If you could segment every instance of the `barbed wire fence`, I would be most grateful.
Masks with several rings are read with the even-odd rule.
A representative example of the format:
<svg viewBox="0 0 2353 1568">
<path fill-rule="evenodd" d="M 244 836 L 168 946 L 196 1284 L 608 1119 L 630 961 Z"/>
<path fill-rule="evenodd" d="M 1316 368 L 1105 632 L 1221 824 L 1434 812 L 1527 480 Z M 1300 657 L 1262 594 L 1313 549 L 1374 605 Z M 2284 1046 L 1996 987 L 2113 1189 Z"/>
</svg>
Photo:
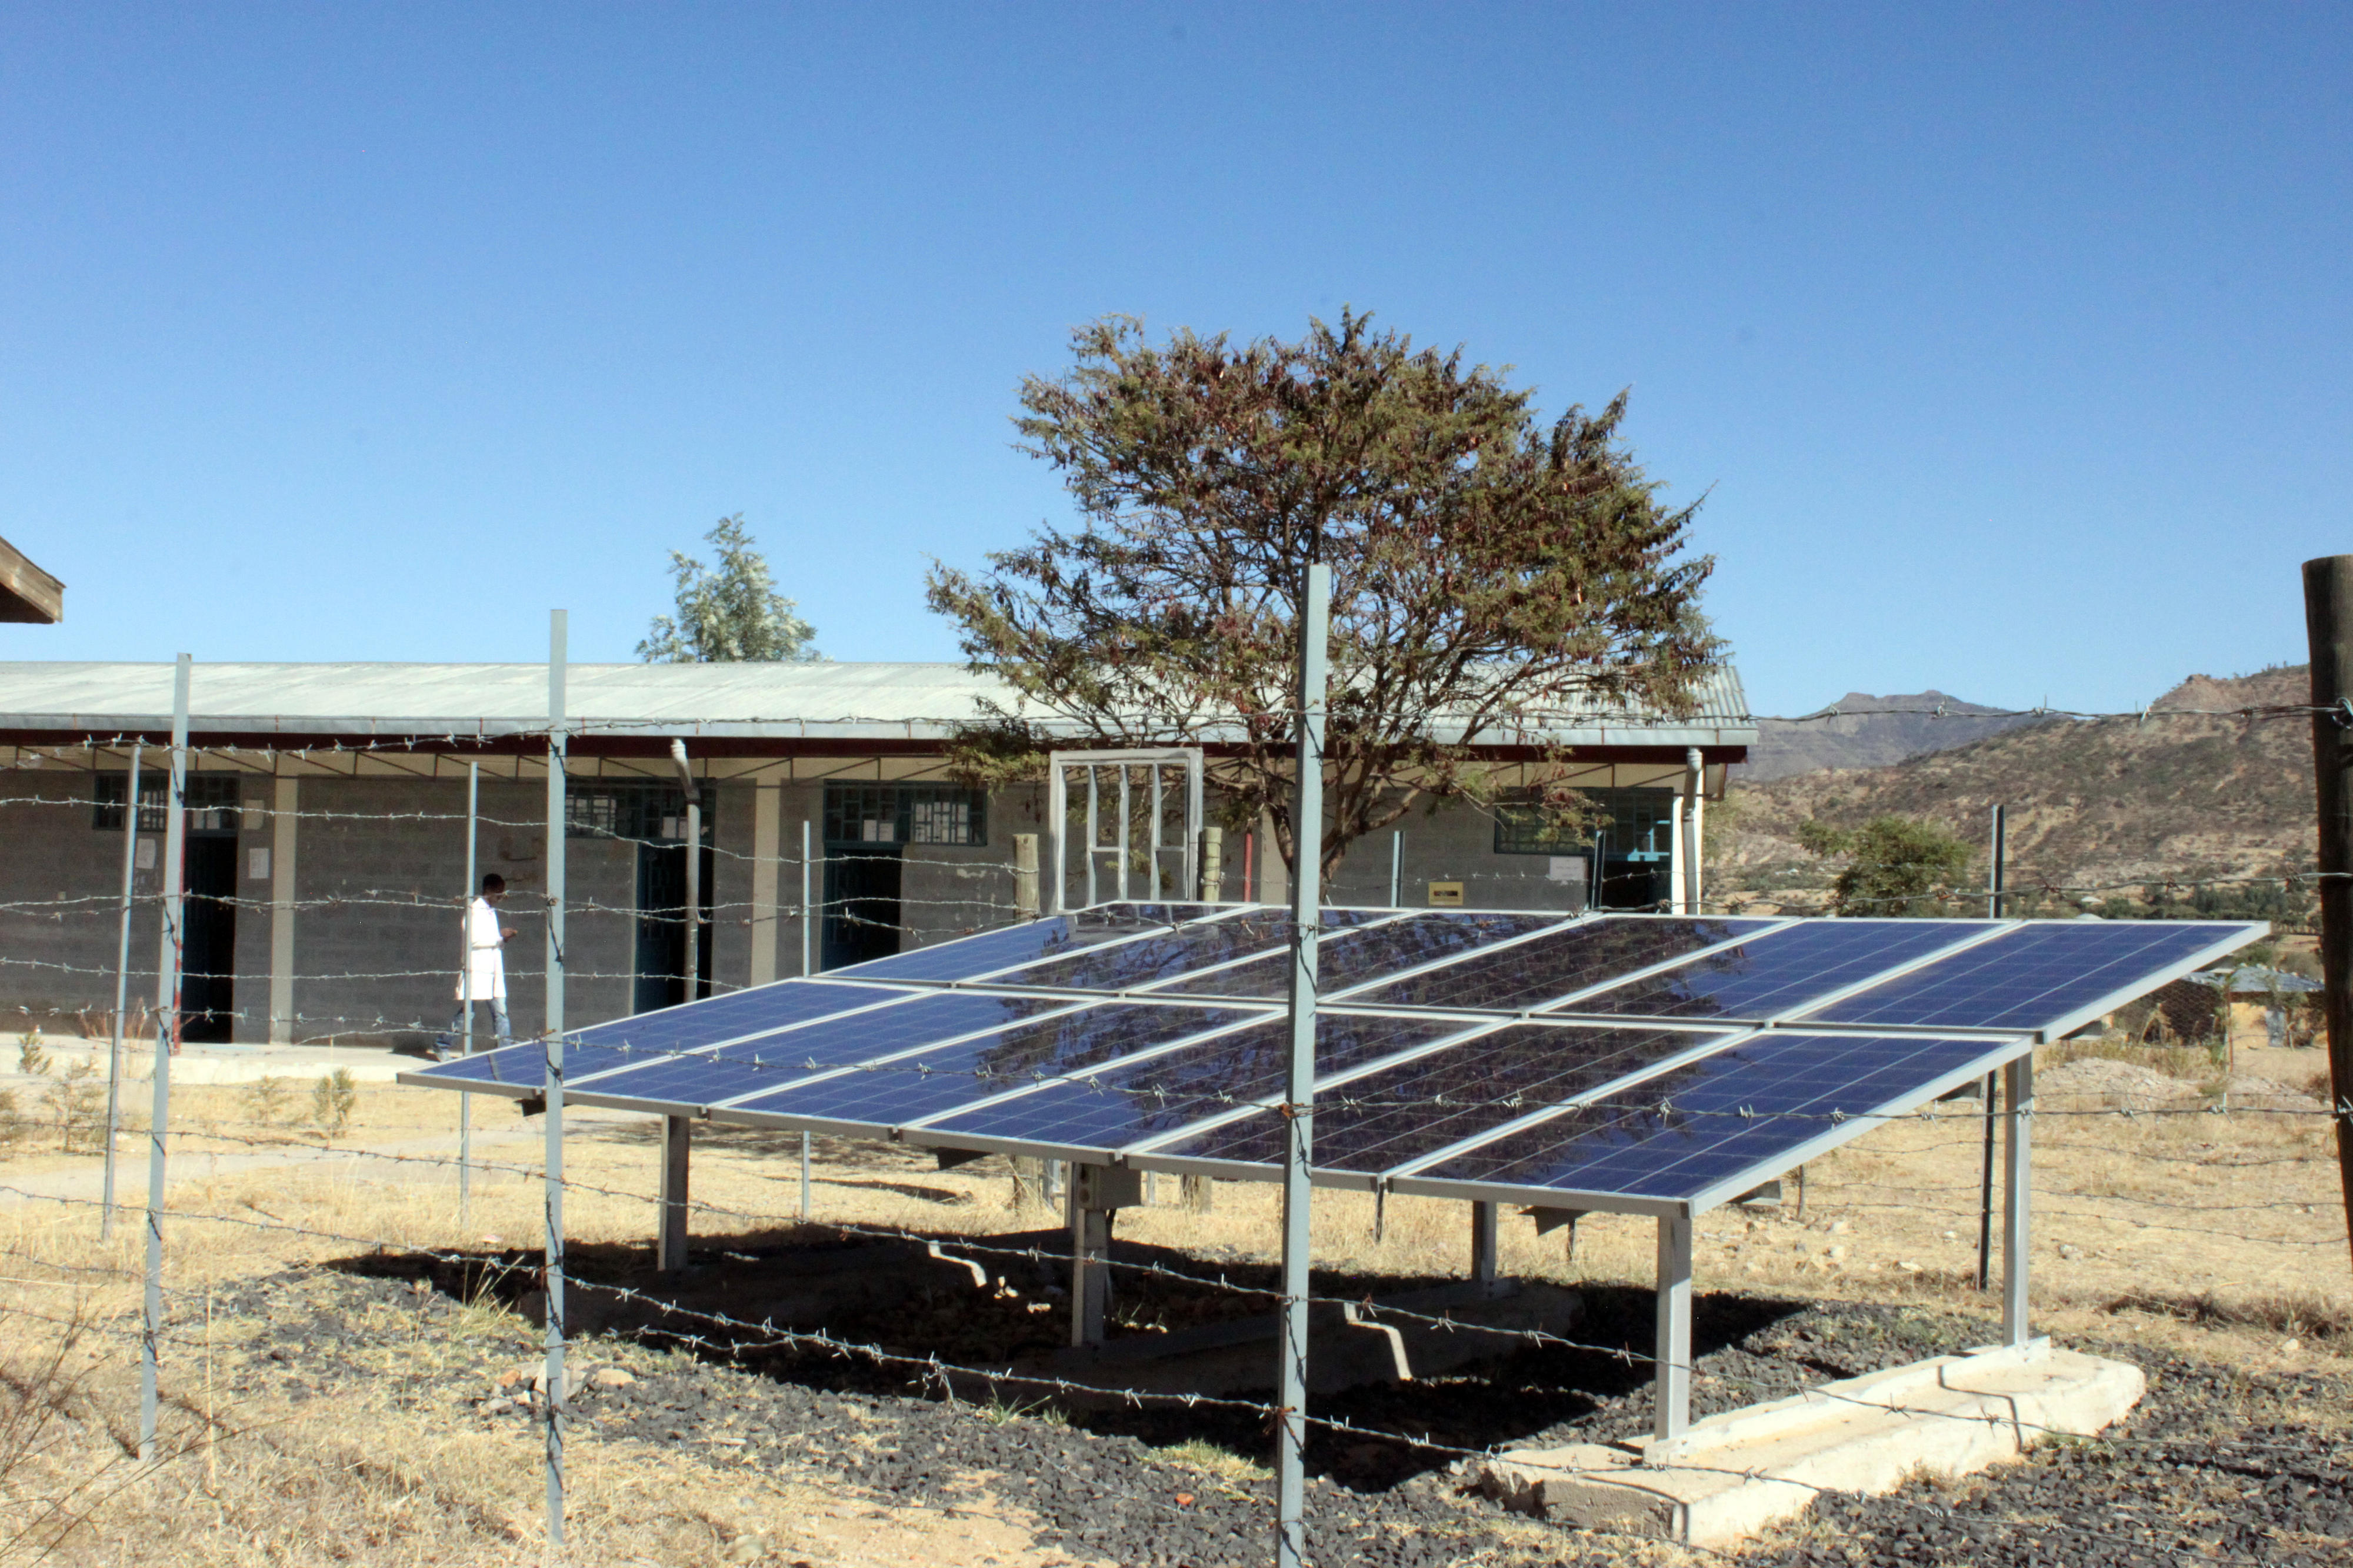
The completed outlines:
<svg viewBox="0 0 2353 1568">
<path fill-rule="evenodd" d="M 860 1361 L 954 1408 L 983 1399 L 1066 1398 L 1218 1413 L 1240 1422 L 1269 1424 L 1297 1414 L 1263 1399 L 1184 1394 L 952 1361 L 900 1345 L 681 1305 L 658 1291 L 593 1278 L 562 1262 L 553 1225 L 549 1254 L 535 1270 L 519 1257 L 498 1257 L 494 1270 L 508 1286 L 535 1282 L 547 1299 L 548 1343 L 553 1351 L 575 1343 L 563 1323 L 562 1290 L 655 1313 L 647 1338 L 719 1361 L 739 1362 L 762 1351 Z M 493 1261 L 464 1244 L 465 1226 L 435 1242 L 404 1235 L 360 1234 L 252 1214 L 216 1213 L 164 1204 L 160 1177 L 142 1213 L 151 1247 L 146 1270 L 58 1256 L 63 1247 L 18 1248 L 6 1253 L 27 1267 L 118 1281 L 142 1279 L 149 1296 L 141 1328 L 100 1322 L 86 1327 L 139 1351 L 150 1383 L 139 1458 L 125 1485 L 153 1478 L 197 1451 L 196 1439 L 163 1433 L 159 1392 L 173 1356 L 199 1347 L 187 1324 L 202 1292 L 175 1289 L 163 1278 L 163 1226 L 242 1230 L 434 1265 L 480 1268 Z M 95 1001 L 79 1007 L 52 1004 L 47 1016 L 86 1029 L 102 1009 L 110 1029 L 137 1037 L 125 1015 L 125 999 L 138 989 L 152 991 L 158 1112 L 147 1131 L 153 1160 L 162 1168 L 174 1152 L 227 1143 L 259 1153 L 315 1146 L 277 1135 L 249 1135 L 173 1127 L 164 1092 L 176 1027 L 185 1021 L 188 935 L 170 891 L 136 892 L 127 878 L 121 897 L 85 894 L 10 901 L 0 913 L 10 919 L 102 927 L 111 919 L 127 933 L 132 911 L 153 911 L 162 959 L 151 965 L 132 963 L 129 937 L 112 967 L 0 951 L 0 964 L 90 983 Z M 2124 1220 L 2104 1208 L 2076 1209 L 2037 1204 L 2037 1215 L 2198 1237 L 2243 1246 L 2302 1251 L 2342 1245 L 2339 1236 L 2312 1237 L 2246 1228 L 2244 1215 L 2270 1213 L 2291 1218 L 2312 1213 L 2316 1200 L 2284 1198 L 2242 1205 L 2192 1205 L 2140 1196 L 2038 1189 L 2038 1196 L 2092 1197 L 2173 1217 Z M 901 905 L 962 910 L 961 923 L 877 922 L 844 897 L 828 899 L 811 890 L 821 856 L 768 857 L 780 879 L 800 872 L 802 897 L 790 904 L 722 899 L 708 903 L 712 917 L 741 910 L 748 921 L 765 909 L 809 926 L 823 918 L 883 927 L 920 941 L 1003 923 L 1037 911 L 1015 899 L 902 899 Z M 924 1246 L 984 1263 L 1065 1264 L 1069 1258 L 1032 1245 L 1007 1247 L 974 1238 L 812 1215 L 806 1198 L 798 1211 L 767 1212 L 696 1201 L 689 1206 L 700 1217 L 738 1227 Z M 533 1165 L 480 1159 L 463 1144 L 452 1153 L 424 1153 L 347 1146 L 333 1150 L 337 1159 L 364 1165 L 444 1170 L 462 1195 L 471 1173 L 540 1182 L 549 1194 L 549 1214 L 559 1216 L 564 1194 L 635 1202 L 655 1214 L 677 1200 L 659 1189 L 617 1187 L 567 1174 L 554 1159 Z M 2308 1129 L 2320 1135 L 2353 1116 L 2353 1106 L 2253 1107 L 2224 1104 L 2037 1110 L 2032 1114 L 2069 1124 L 2076 1118 L 2103 1118 L 2102 1126 L 2165 1124 L 2194 1116 L 2201 1126 Z M 405 1033 L 431 1037 L 448 1026 L 431 1006 L 417 1005 L 405 1016 L 331 999 L 325 1010 L 208 1009 L 220 1022 L 289 1032 L 313 1042 Z M 473 890 L 375 883 L 306 899 L 218 898 L 226 908 L 295 913 L 408 910 L 433 916 L 438 929 L 453 925 Z M 1434 1461 L 1478 1466 L 1495 1459 L 1500 1450 L 1311 1410 L 1303 1415 L 1309 1428 L 1326 1436 L 1394 1445 Z M 313 995 L 319 987 L 408 986 L 424 994 L 451 983 L 458 964 L 396 961 L 385 966 L 292 973 L 292 981 Z M 1976 1217 L 1974 1184 L 1934 1191 L 1913 1185 L 1890 1201 L 1831 1195 L 1818 1180 L 1810 1198 L 1816 1209 Z M 530 1403 L 530 1419 L 544 1434 L 552 1493 L 551 1535 L 560 1539 L 564 1440 L 570 1394 L 560 1352 L 552 1356 L 544 1387 Z M 1271 1285 L 1113 1255 L 1099 1261 L 1115 1275 L 1175 1283 L 1270 1306 L 1283 1298 Z M 320 824 L 468 826 L 469 837 L 482 828 L 540 829 L 548 821 L 461 813 L 302 811 L 282 815 Z M 1622 1366 L 1661 1368 L 1661 1357 L 1624 1341 L 1583 1340 L 1549 1330 L 1482 1327 L 1477 1331 L 1525 1345 L 1609 1359 Z M 121 1208 L 111 1184 L 97 1201 L 12 1184 L 0 1189 L 24 1205 L 47 1205 L 107 1225 Z M 1355 1098 L 1343 1089 L 1318 1096 L 1317 1113 L 1349 1110 L 1461 1110 L 1464 1099 Z M 684 922 L 688 920 L 594 896 L 567 901 L 563 911 L 590 921 Z M 2311 717 L 2308 710 L 2147 710 L 2140 714 L 2054 715 L 2071 718 Z M 2094 1145 L 2124 1158 L 2238 1168 L 2239 1163 L 2119 1142 Z M 1461 1329 L 1462 1319 L 1390 1306 L 1373 1308 L 1378 1317 L 1442 1330 Z M 574 967 L 561 958 L 557 962 L 571 980 L 620 983 L 644 979 L 643 970 Z M 778 1060 L 779 1074 L 837 1067 L 872 1072 L 918 1071 L 908 1065 Z M 580 837 L 628 847 L 678 847 L 672 839 L 628 836 L 593 827 Z M 126 870 L 137 838 L 142 795 L 134 785 L 124 802 Z M 0 805 L 90 808 L 90 801 L 27 796 L 0 799 Z M 1028 868 L 1018 862 L 972 861 L 965 868 L 1012 879 Z M 2287 1166 L 2330 1164 L 2323 1152 L 2281 1152 L 2263 1157 Z M 1310 1304 L 1354 1310 L 1367 1305 L 1359 1296 L 1315 1295 Z M 1134 1503 L 1173 1517 L 1183 1510 L 1162 1497 L 1136 1493 Z M 738 867 L 756 857 L 715 844 L 708 852 Z M 1271 1104 L 1266 1099 L 1227 1094 L 1211 1100 L 1230 1107 Z M 30 1310 L 15 1314 L 71 1329 L 78 1321 Z M 1883 1120 L 1890 1126 L 1938 1121 L 1934 1111 Z M 628 1047 L 640 1059 L 691 1054 Z M 1666 1365 L 1686 1374 L 1704 1370 L 1696 1357 Z M 105 1135 L 110 1166 L 118 1132 L 110 1111 Z M 551 1083 L 563 1079 L 560 1051 L 547 1062 Z M 181 777 L 203 748 L 182 746 Z M 403 745 L 335 747 L 336 752 L 405 749 Z M 697 984 L 691 974 L 661 975 L 683 987 Z M 265 825 L 280 816 L 273 805 L 258 808 Z M 2210 1223 L 2221 1212 L 2242 1216 L 2229 1226 Z M 116 988 L 112 1009 L 100 1008 L 109 982 Z M 447 1125 L 418 1122 L 415 1131 L 446 1131 Z M 2130 1437 L 2107 1436 L 2102 1442 L 2128 1447 Z M 2150 1446 L 2170 1452 L 2176 1442 L 2165 1438 Z M 528 965 L 517 965 L 515 979 L 530 979 Z M 2213 879 L 2214 885 L 2267 879 Z M 1949 1194 L 1951 1203 L 1917 1201 Z M 253 748 L 228 749 L 249 759 Z M 459 1096 L 461 1117 L 472 1097 Z"/>
</svg>

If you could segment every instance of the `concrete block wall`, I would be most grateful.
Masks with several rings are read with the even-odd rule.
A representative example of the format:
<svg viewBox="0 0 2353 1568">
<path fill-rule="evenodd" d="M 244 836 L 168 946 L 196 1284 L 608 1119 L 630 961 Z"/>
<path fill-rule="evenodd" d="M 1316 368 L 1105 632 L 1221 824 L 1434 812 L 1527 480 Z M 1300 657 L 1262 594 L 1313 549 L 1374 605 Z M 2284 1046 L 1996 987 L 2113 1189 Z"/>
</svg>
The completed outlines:
<svg viewBox="0 0 2353 1568">
<path fill-rule="evenodd" d="M 0 775 L 0 1004 L 13 1033 L 32 1023 L 52 1032 L 73 1033 L 76 1011 L 112 1007 L 120 913 L 121 833 L 93 829 L 94 786 L 90 773 L 26 769 Z M 162 887 L 160 845 L 156 868 L 136 873 L 130 964 L 132 1005 L 153 1000 L 161 925 L 154 900 Z"/>
</svg>

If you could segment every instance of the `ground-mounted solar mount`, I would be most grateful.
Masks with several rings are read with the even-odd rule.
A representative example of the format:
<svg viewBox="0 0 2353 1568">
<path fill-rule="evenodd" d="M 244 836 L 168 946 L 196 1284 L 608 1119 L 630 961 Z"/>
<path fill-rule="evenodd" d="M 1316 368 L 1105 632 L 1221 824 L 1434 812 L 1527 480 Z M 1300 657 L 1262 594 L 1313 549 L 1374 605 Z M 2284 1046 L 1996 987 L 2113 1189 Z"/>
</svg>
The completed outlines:
<svg viewBox="0 0 2353 1568">
<path fill-rule="evenodd" d="M 1500 1205 L 1523 1205 L 1545 1226 L 1592 1212 L 1648 1215 L 1659 1224 L 1659 1441 L 1677 1440 L 1687 1426 L 1693 1219 L 1972 1080 L 2002 1073 L 2004 1343 L 2029 1343 L 2026 1262 L 2033 1050 L 2264 935 L 2261 922 L 1847 919 L 1331 908 L 1322 911 L 1309 1178 L 1320 1186 L 1454 1199 L 1471 1204 L 1473 1281 L 1493 1281 Z M 664 1258 L 684 1258 L 687 1142 L 698 1120 L 897 1142 L 956 1157 L 996 1152 L 1073 1164 L 1073 1343 L 1102 1340 L 1109 1219 L 1140 1173 L 1282 1181 L 1292 915 L 1273 906 L 1119 902 L 1066 912 L 856 965 L 566 1032 L 566 1099 L 665 1118 Z M 545 1052 L 526 1043 L 401 1075 L 403 1083 L 532 1100 L 545 1088 Z"/>
</svg>

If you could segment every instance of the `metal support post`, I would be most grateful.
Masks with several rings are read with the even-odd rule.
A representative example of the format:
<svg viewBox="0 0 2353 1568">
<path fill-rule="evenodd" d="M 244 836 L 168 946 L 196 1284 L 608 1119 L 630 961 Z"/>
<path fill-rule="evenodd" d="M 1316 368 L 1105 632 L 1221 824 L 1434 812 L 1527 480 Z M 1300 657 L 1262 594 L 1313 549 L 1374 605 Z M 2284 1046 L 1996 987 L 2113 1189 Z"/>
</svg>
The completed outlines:
<svg viewBox="0 0 2353 1568">
<path fill-rule="evenodd" d="M 2004 1344 L 2021 1347 L 2029 1341 L 2031 1166 L 2031 1133 L 2033 1110 L 2032 1062 L 2031 1053 L 2009 1064 L 2006 1068 L 2006 1115 L 2003 1304 Z"/>
<path fill-rule="evenodd" d="M 680 777 L 685 803 L 685 874 L 682 1001 L 691 1002 L 701 999 L 701 942 L 702 805 L 700 789 L 682 740 L 673 739 L 670 744 L 671 761 Z"/>
<path fill-rule="evenodd" d="M 560 1549 L 565 1542 L 564 1438 L 566 1403 L 563 1143 L 564 1122 L 565 885 L 567 816 L 565 796 L 567 613 L 562 609 L 551 613 L 546 813 L 547 875 L 546 947 L 544 1222 L 545 1361 L 545 1454 L 546 1518 L 550 1544 Z"/>
<path fill-rule="evenodd" d="M 1669 856 L 1669 912 L 1679 915 L 1689 913 L 1687 900 L 1687 869 L 1685 849 L 1686 837 L 1687 795 L 1680 791 L 1672 796 Z"/>
<path fill-rule="evenodd" d="M 667 1274 L 684 1269 L 688 1265 L 690 1162 L 692 1122 L 689 1117 L 665 1115 L 662 1125 L 659 1230 L 657 1251 L 657 1269 Z"/>
<path fill-rule="evenodd" d="M 2329 1089 L 2348 1241 L 2353 1241 L 2353 725 L 2346 701 L 2353 696 L 2353 554 L 2308 560 L 2302 567 L 2307 624 L 2317 823 L 2317 886 L 2320 917 L 2319 952 L 2323 971 L 2322 1004 L 2327 1040 Z"/>
<path fill-rule="evenodd" d="M 1989 1072 L 1980 1089 L 1984 1114 L 1981 1172 L 1979 1247 L 1977 1287 L 1980 1292 L 1990 1289 L 1996 1135 L 1996 1096 L 1999 1073 Z M 2006 841 L 2005 806 L 1996 804 L 1990 810 L 1989 888 L 1986 917 L 1991 921 L 2002 918 L 2004 907 Z"/>
<path fill-rule="evenodd" d="M 1099 834 L 1097 771 L 1092 764 L 1087 767 L 1086 806 L 1085 903 L 1091 907 L 1098 901 L 1097 862 L 1100 853 Z"/>
<path fill-rule="evenodd" d="M 1687 1215 L 1666 1215 L 1657 1220 L 1657 1289 L 1654 1393 L 1654 1437 L 1662 1444 L 1682 1436 L 1689 1426 L 1691 1382 L 1693 1220 Z"/>
<path fill-rule="evenodd" d="M 128 1001 L 128 970 L 139 815 L 139 793 L 142 745 L 134 742 L 130 753 L 125 799 L 124 835 L 118 948 L 117 982 L 111 1035 L 100 1240 L 110 1239 L 115 1214 L 117 1155 L 116 1146 L 120 1127 L 120 1083 Z"/>
<path fill-rule="evenodd" d="M 805 818 L 800 826 L 800 973 L 804 977 L 814 973 L 813 946 L 816 917 L 812 898 L 813 863 L 811 823 Z"/>
<path fill-rule="evenodd" d="M 1500 1205 L 1495 1202 L 1475 1201 L 1472 1204 L 1472 1278 L 1486 1295 L 1493 1295 L 1499 1287 L 1499 1222 Z"/>
<path fill-rule="evenodd" d="M 1389 880 L 1389 908 L 1401 908 L 1401 879 L 1402 830 L 1392 831 Z"/>
<path fill-rule="evenodd" d="M 1162 862 L 1165 811 L 1163 769 L 1159 763 L 1150 765 L 1152 817 L 1149 837 L 1150 880 L 1147 898 L 1155 901 L 1161 900 L 1163 881 Z"/>
<path fill-rule="evenodd" d="M 1075 1346 L 1100 1343 L 1104 1340 L 1110 1280 L 1107 1261 L 1111 1226 L 1111 1213 L 1089 1204 L 1090 1184 L 1075 1168 L 1067 1183 L 1067 1215 L 1071 1245 L 1071 1343 Z"/>
<path fill-rule="evenodd" d="M 811 1134 L 805 1131 L 800 1134 L 799 1166 L 799 1217 L 806 1222 L 811 1215 Z"/>
<path fill-rule="evenodd" d="M 1132 832 L 1130 805 L 1131 788 L 1131 770 L 1124 764 L 1117 769 L 1119 784 L 1117 823 L 1119 847 L 1115 865 L 1114 885 L 1117 898 L 1124 902 L 1130 898 L 1129 870 L 1132 853 Z"/>
<path fill-rule="evenodd" d="M 1293 817 L 1296 862 L 1293 884 L 1293 956 L 1289 997 L 1291 1034 L 1284 1110 L 1285 1139 L 1277 1449 L 1277 1568 L 1303 1568 L 1307 1562 L 1303 1517 L 1306 1379 L 1312 1192 L 1310 1179 L 1316 1029 L 1324 714 L 1331 569 L 1320 561 L 1306 567 L 1299 604 L 1299 711 Z"/>
<path fill-rule="evenodd" d="M 461 923 L 460 1015 L 463 1024 L 459 1048 L 461 1056 L 471 1056 L 474 1020 L 472 985 L 472 902 L 477 895 L 479 784 L 479 762 L 470 762 L 468 773 L 464 884 L 460 905 Z M 460 1227 L 469 1226 L 470 1186 L 470 1094 L 461 1090 L 459 1096 L 460 1146 L 458 1176 Z"/>
<path fill-rule="evenodd" d="M 162 1215 L 165 1198 L 171 1061 L 178 1042 L 180 994 L 185 934 L 184 844 L 192 660 L 184 653 L 176 660 L 163 874 L 162 927 L 153 1077 L 147 1216 L 145 1296 L 142 1342 L 140 1458 L 146 1463 L 157 1458 L 159 1348 L 164 1324 Z"/>
<path fill-rule="evenodd" d="M 1683 825 L 1686 837 L 1683 858 L 1685 886 L 1683 891 L 1686 913 L 1695 916 L 1703 913 L 1704 870 L 1704 843 L 1703 822 L 1704 784 L 1704 758 L 1699 748 L 1686 748 L 1688 808 Z"/>
</svg>

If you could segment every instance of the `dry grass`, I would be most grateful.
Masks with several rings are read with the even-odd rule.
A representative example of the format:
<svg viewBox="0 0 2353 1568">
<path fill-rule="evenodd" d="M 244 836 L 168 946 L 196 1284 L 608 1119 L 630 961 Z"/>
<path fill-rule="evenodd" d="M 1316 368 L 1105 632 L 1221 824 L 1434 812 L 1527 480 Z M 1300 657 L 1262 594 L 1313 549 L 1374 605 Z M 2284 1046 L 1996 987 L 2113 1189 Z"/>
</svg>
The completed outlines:
<svg viewBox="0 0 2353 1568">
<path fill-rule="evenodd" d="M 162 1458 L 144 1467 L 133 1458 L 140 1226 L 135 1214 L 101 1245 L 93 1207 L 26 1202 L 0 1210 L 0 1568 L 17 1563 L 516 1564 L 543 1558 L 538 1452 L 526 1433 L 451 1423 L 448 1404 L 403 1402 L 402 1373 L 469 1375 L 535 1354 L 536 1331 L 488 1303 L 375 1344 L 378 1375 L 331 1398 L 291 1404 L 230 1393 L 242 1369 L 274 1348 L 265 1318 L 206 1314 L 206 1298 L 288 1268 L 385 1248 L 454 1251 L 536 1245 L 540 1223 L 536 1130 L 504 1101 L 476 1101 L 483 1159 L 515 1172 L 477 1172 L 464 1225 L 447 1165 L 457 1106 L 445 1093 L 364 1086 L 340 1144 L 398 1149 L 414 1163 L 277 1163 L 322 1142 L 317 1131 L 258 1121 L 255 1098 L 236 1088 L 194 1088 L 178 1094 L 185 1158 L 166 1233 L 166 1273 L 175 1293 Z M 2333 1363 L 2353 1348 L 2353 1301 L 2332 1156 L 2317 1117 L 2072 1115 L 2046 1101 L 2037 1132 L 2036 1301 L 2042 1325 L 2059 1334 L 2138 1337 L 2271 1369 Z M 1778 1215 L 1719 1211 L 1698 1224 L 1700 1289 L 1918 1303 L 1994 1317 L 1973 1286 L 1980 1123 L 1974 1105 L 1960 1101 L 1878 1130 L 1808 1168 L 1802 1218 L 1792 1193 Z M 797 1479 L 705 1457 L 583 1437 L 571 1450 L 573 1561 L 659 1563 L 1043 1561 L 1018 1517 L 876 1508 Z M 941 1173 L 917 1151 L 818 1141 L 818 1215 L 847 1224 L 980 1235 L 1050 1224 L 1043 1209 L 1009 1210 L 1010 1184 L 997 1161 Z M 1328 1192 L 1317 1196 L 1318 1267 L 1398 1279 L 1461 1273 L 1470 1246 L 1460 1205 L 1392 1198 L 1377 1237 L 1369 1197 Z M 646 1121 L 608 1117 L 568 1148 L 567 1228 L 577 1244 L 649 1247 L 658 1154 Z M 751 1239 L 795 1230 L 797 1139 L 740 1130 L 701 1135 L 694 1173 L 698 1234 Z M 1182 1210 L 1166 1179 L 1161 1206 L 1123 1212 L 1120 1234 L 1202 1256 L 1202 1272 L 1274 1258 L 1278 1195 L 1271 1187 L 1221 1184 L 1211 1215 Z M 1647 1222 L 1596 1215 L 1578 1226 L 1575 1250 L 1514 1219 L 1503 1233 L 1505 1269 L 1561 1283 L 1648 1280 L 1654 1237 Z M 1170 1455 L 1214 1481 L 1253 1475 L 1248 1461 L 1205 1443 Z M 90 1173 L 94 1157 L 31 1152 L 0 1159 L 0 1184 L 37 1167 Z M 2288 1081 L 2310 1070 L 2310 1053 L 2241 1051 L 2240 1068 Z"/>
</svg>

